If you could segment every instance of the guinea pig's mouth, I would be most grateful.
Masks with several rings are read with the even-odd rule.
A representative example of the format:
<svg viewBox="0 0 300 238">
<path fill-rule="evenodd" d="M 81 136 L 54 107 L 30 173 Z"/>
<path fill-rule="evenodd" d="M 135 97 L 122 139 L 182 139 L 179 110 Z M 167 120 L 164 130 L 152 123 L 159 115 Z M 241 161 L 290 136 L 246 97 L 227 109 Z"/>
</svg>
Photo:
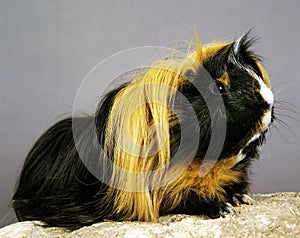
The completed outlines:
<svg viewBox="0 0 300 238">
<path fill-rule="evenodd" d="M 251 138 L 247 143 L 246 146 L 250 144 L 250 143 L 259 139 L 260 143 L 261 143 L 264 141 L 266 132 L 268 131 L 270 126 L 272 122 L 273 114 L 273 109 L 271 110 L 266 111 L 262 117 L 262 119 L 258 124 L 257 128 L 255 132 Z"/>
</svg>

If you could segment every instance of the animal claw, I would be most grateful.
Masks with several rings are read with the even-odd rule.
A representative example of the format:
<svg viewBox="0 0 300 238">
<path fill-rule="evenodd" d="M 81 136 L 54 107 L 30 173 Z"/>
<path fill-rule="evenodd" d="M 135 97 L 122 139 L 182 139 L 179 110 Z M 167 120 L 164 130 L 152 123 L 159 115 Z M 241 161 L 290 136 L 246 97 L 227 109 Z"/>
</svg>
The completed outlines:
<svg viewBox="0 0 300 238">
<path fill-rule="evenodd" d="M 233 204 L 236 206 L 241 206 L 241 204 L 253 205 L 252 204 L 256 201 L 248 195 L 246 194 L 234 194 L 232 200 L 233 198 Z"/>
</svg>

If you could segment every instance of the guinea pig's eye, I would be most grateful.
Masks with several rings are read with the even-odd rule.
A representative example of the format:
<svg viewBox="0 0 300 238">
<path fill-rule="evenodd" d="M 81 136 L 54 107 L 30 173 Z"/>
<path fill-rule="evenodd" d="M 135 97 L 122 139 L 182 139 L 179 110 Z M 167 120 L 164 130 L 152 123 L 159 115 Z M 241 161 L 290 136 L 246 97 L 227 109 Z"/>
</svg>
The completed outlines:
<svg viewBox="0 0 300 238">
<path fill-rule="evenodd" d="M 217 83 L 213 83 L 210 88 L 211 92 L 215 94 L 220 94 L 221 92 L 221 94 L 226 92 L 226 87 L 223 83 L 219 82 L 215 82 Z"/>
</svg>

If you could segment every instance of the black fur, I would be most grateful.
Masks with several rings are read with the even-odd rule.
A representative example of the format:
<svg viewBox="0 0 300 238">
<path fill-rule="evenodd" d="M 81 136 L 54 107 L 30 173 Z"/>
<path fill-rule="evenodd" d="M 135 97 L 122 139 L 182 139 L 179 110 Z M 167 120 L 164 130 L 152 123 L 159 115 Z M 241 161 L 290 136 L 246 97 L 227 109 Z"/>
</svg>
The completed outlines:
<svg viewBox="0 0 300 238">
<path fill-rule="evenodd" d="M 113 196 L 110 201 L 102 200 L 108 187 L 92 175 L 87 169 L 79 157 L 78 150 L 88 158 L 88 162 L 100 169 L 104 169 L 97 162 L 100 156 L 99 145 L 103 147 L 107 118 L 117 93 L 128 84 L 124 84 L 108 93 L 102 101 L 94 117 L 90 116 L 65 119 L 55 124 L 42 135 L 34 145 L 26 158 L 16 191 L 13 197 L 13 204 L 18 220 L 42 220 L 49 226 L 58 226 L 74 229 L 107 219 L 118 220 L 121 218 L 112 213 Z M 262 76 L 254 60 L 258 58 L 249 48 L 253 42 L 246 37 L 242 41 L 238 55 L 233 52 L 233 44 L 225 47 L 204 62 L 203 66 L 210 74 L 214 80 L 220 84 L 222 96 L 225 104 L 227 121 L 227 132 L 224 146 L 219 160 L 236 154 L 250 139 L 259 119 L 268 106 L 262 99 L 259 93 L 254 90 L 260 87 L 243 69 L 236 66 L 229 58 L 233 57 L 243 65 L 251 68 L 260 76 Z M 198 117 L 201 130 L 198 156 L 204 155 L 210 140 L 211 120 L 208 109 L 202 96 L 194 86 L 190 84 L 182 87 L 180 91 L 191 103 Z M 232 169 L 243 172 L 239 183 L 229 185 L 225 187 L 229 201 L 231 201 L 235 193 L 247 193 L 248 185 L 248 168 L 253 158 L 257 157 L 257 148 L 264 139 L 264 135 L 250 144 L 243 150 L 247 157 Z M 184 202 L 175 209 L 172 213 L 206 214 L 212 217 L 219 217 L 221 204 L 216 201 L 208 201 L 191 192 Z M 171 151 L 175 154 L 180 138 L 180 125 L 170 129 L 171 141 Z M 230 80 L 230 89 L 226 88 L 219 80 L 226 70 Z M 74 125 L 79 128 L 76 132 L 80 142 L 75 146 L 72 129 Z M 185 76 L 190 77 L 194 80 L 201 80 L 199 73 L 187 72 Z M 209 85 L 202 85 L 212 98 L 214 94 Z M 184 105 L 180 105 L 184 115 Z M 96 139 L 91 135 L 98 134 Z M 161 214 L 165 214 L 165 210 L 161 210 Z M 93 126 L 96 123 L 96 132 Z"/>
</svg>

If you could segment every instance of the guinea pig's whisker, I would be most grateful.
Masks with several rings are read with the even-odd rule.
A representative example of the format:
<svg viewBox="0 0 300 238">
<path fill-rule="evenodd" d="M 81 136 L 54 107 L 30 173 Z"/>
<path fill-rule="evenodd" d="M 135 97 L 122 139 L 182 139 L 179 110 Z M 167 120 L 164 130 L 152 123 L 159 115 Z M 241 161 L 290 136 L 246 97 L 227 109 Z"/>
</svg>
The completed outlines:
<svg viewBox="0 0 300 238">
<path fill-rule="evenodd" d="M 291 103 L 287 102 L 288 101 L 279 100 L 275 100 L 275 104 L 283 105 L 287 107 L 292 108 L 296 110 L 297 110 L 297 107 Z"/>
<path fill-rule="evenodd" d="M 279 115 L 281 117 L 290 119 L 298 123 L 300 123 L 300 121 L 291 115 L 287 114 L 281 113 L 276 112 L 276 115 Z"/>
<path fill-rule="evenodd" d="M 285 135 L 282 131 L 277 125 L 273 124 L 272 123 L 272 127 L 274 127 L 278 133 L 279 135 L 285 143 L 289 143 L 289 141 Z"/>
<path fill-rule="evenodd" d="M 273 90 L 274 96 L 276 95 L 277 97 L 279 93 L 280 93 L 290 86 L 288 83 L 289 82 L 282 82 L 280 83 L 279 83 L 275 85 L 272 87 L 272 92 Z M 278 90 L 276 89 L 279 88 Z"/>
<path fill-rule="evenodd" d="M 290 133 L 293 133 L 291 134 L 295 135 L 294 131 L 291 128 L 288 123 L 284 120 L 283 119 L 284 117 L 290 119 L 294 119 L 292 120 L 298 121 L 292 117 L 291 116 L 280 113 L 279 113 L 276 111 L 274 119 L 274 127 L 277 122 L 280 127 L 280 128 L 284 129 Z M 280 131 L 283 135 L 284 134 L 283 131 Z M 279 127 L 277 126 L 276 126 L 278 130 L 279 131 Z M 278 114 L 279 116 L 279 117 L 277 116 Z"/>
</svg>

